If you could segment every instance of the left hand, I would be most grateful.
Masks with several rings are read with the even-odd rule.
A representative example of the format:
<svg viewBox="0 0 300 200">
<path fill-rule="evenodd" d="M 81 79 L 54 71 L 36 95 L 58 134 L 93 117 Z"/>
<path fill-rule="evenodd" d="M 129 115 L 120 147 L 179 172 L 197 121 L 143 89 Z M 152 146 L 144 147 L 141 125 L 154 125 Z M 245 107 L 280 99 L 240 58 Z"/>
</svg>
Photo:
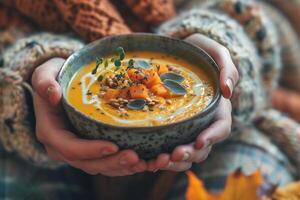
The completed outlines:
<svg viewBox="0 0 300 200">
<path fill-rule="evenodd" d="M 171 154 L 162 154 L 157 157 L 157 159 L 149 161 L 147 164 L 147 170 L 150 171 L 164 170 L 177 171 L 184 171 L 190 168 L 193 162 L 198 163 L 206 159 L 211 150 L 213 144 L 220 142 L 227 138 L 230 134 L 232 121 L 231 112 L 232 109 L 230 99 L 232 95 L 234 86 L 237 84 L 239 77 L 238 72 L 232 60 L 229 52 L 226 48 L 215 41 L 201 34 L 193 34 L 184 40 L 198 46 L 206 51 L 208 54 L 212 56 L 220 68 L 220 84 L 222 96 L 214 121 L 208 128 L 201 132 L 193 143 L 176 147 Z"/>
</svg>

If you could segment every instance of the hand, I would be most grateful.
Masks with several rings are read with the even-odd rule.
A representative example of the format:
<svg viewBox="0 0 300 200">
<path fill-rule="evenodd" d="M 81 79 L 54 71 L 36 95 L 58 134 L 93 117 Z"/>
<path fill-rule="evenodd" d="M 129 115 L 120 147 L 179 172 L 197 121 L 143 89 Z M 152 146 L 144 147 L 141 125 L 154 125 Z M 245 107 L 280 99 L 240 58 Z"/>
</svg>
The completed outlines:
<svg viewBox="0 0 300 200">
<path fill-rule="evenodd" d="M 32 84 L 35 91 L 34 98 L 34 107 L 36 118 L 36 129 L 37 139 L 43 144 L 44 144 L 49 157 L 54 160 L 66 162 L 72 166 L 80 169 L 92 175 L 99 174 L 110 176 L 122 176 L 129 175 L 146 170 L 146 165 L 145 161 L 139 159 L 137 154 L 130 150 L 119 151 L 118 146 L 108 141 L 94 140 L 88 140 L 77 138 L 73 133 L 69 131 L 66 119 L 65 119 L 61 108 L 59 104 L 62 96 L 59 84 L 57 83 L 56 78 L 64 60 L 60 58 L 55 58 L 44 63 L 35 70 L 32 77 Z"/>
<path fill-rule="evenodd" d="M 231 125 L 232 121 L 231 116 L 231 109 L 232 111 L 231 103 L 228 99 L 232 96 L 234 86 L 237 84 L 239 77 L 238 72 L 232 60 L 229 52 L 225 47 L 203 35 L 199 34 L 193 34 L 184 40 L 190 43 L 196 45 L 205 50 L 208 54 L 212 56 L 220 68 L 220 83 L 221 91 L 223 96 L 217 109 L 217 112 L 213 123 L 208 128 L 201 132 L 194 143 L 177 146 L 171 154 L 160 154 L 157 159 L 149 161 L 147 164 L 147 171 L 155 171 L 160 169 L 164 170 L 179 171 L 184 171 L 190 168 L 193 162 L 198 163 L 206 159 L 211 150 L 213 144 L 217 143 L 227 138 L 231 132 Z"/>
</svg>

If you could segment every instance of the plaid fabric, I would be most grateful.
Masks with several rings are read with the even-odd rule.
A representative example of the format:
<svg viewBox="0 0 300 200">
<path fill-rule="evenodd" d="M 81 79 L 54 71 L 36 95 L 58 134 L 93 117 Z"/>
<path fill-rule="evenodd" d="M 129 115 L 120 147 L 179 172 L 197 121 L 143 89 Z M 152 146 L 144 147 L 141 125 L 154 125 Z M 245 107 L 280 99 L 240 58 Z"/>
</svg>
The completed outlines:
<svg viewBox="0 0 300 200">
<path fill-rule="evenodd" d="M 65 166 L 56 170 L 50 170 L 40 169 L 19 160 L 13 155 L 5 153 L 0 146 L 0 200 L 61 200 L 59 199 L 68 200 L 73 200 L 92 199 L 87 194 L 87 190 L 83 187 L 88 187 L 89 183 L 83 173 Z"/>
<path fill-rule="evenodd" d="M 250 127 L 243 127 L 243 129 L 235 130 L 241 133 L 233 135 L 235 136 L 225 143 L 217 146 L 213 150 L 206 161 L 200 164 L 195 164 L 192 169 L 205 183 L 207 188 L 211 191 L 219 191 L 223 189 L 227 176 L 237 169 L 242 169 L 243 173 L 250 174 L 259 168 L 265 180 L 262 190 L 268 190 L 273 184 L 284 185 L 294 180 L 295 170 L 284 155 L 279 150 L 274 144 L 272 144 L 266 136 L 254 128 Z M 167 199 L 174 200 L 183 200 L 187 186 L 187 178 L 185 174 L 181 173 L 178 177 L 177 180 L 169 194 Z"/>
</svg>

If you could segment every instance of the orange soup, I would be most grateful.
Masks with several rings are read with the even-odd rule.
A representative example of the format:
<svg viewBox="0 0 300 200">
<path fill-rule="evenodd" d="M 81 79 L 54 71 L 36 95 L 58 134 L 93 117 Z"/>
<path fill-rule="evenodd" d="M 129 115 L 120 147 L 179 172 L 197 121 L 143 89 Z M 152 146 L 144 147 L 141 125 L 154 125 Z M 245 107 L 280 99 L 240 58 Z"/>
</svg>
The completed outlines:
<svg viewBox="0 0 300 200">
<path fill-rule="evenodd" d="M 69 84 L 67 98 L 70 103 L 81 112 L 95 119 L 107 124 L 122 126 L 155 126 L 167 124 L 183 120 L 192 116 L 200 112 L 211 102 L 214 95 L 214 90 L 213 83 L 201 68 L 177 57 L 160 53 L 152 52 L 126 52 L 121 48 L 117 48 L 118 55 L 102 58 L 98 58 L 93 62 L 82 68 L 74 76 Z"/>
</svg>

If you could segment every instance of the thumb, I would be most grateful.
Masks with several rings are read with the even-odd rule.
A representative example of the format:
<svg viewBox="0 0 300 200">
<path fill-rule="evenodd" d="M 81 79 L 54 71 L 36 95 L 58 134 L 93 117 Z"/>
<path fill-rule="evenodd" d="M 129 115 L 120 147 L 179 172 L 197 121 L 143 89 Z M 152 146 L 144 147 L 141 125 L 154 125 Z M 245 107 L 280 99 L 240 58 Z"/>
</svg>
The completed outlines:
<svg viewBox="0 0 300 200">
<path fill-rule="evenodd" d="M 197 46 L 201 48 L 209 54 L 215 61 L 219 67 L 220 69 L 220 85 L 222 93 L 223 96 L 228 99 L 232 96 L 233 90 L 239 79 L 239 74 L 232 60 L 230 53 L 227 48 L 226 48 L 217 42 L 211 39 L 206 36 L 199 34 L 194 34 L 184 39 L 188 42 Z"/>
<path fill-rule="evenodd" d="M 59 104 L 62 95 L 60 86 L 57 81 L 56 78 L 65 60 L 61 58 L 53 58 L 44 63 L 35 69 L 35 70 L 32 76 L 32 84 L 33 88 L 37 93 L 37 94 L 52 105 L 55 106 Z"/>
</svg>

